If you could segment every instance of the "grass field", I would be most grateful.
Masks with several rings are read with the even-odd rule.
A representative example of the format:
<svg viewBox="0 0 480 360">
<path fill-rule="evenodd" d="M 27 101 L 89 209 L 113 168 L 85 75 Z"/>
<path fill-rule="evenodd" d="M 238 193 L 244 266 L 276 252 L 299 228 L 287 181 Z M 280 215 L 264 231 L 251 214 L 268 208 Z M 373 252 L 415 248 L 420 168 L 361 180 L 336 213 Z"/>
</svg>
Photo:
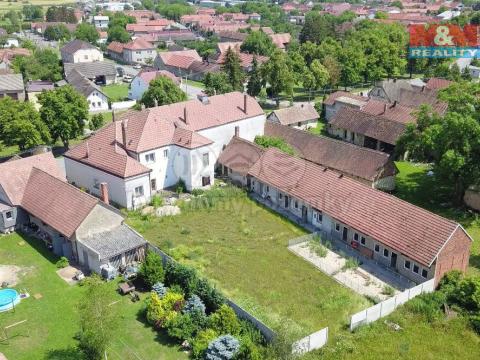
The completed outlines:
<svg viewBox="0 0 480 360">
<path fill-rule="evenodd" d="M 304 234 L 303 230 L 274 213 L 262 207 L 243 194 L 214 208 L 187 210 L 175 217 L 143 219 L 138 215 L 130 218 L 130 223 L 150 241 L 158 245 L 180 261 L 194 266 L 211 279 L 232 299 L 269 325 L 275 328 L 281 323 L 287 323 L 294 334 L 304 335 L 328 326 L 333 335 L 346 325 L 351 314 L 369 305 L 366 299 L 343 287 L 329 277 L 315 269 L 312 265 L 288 251 L 287 246 L 288 240 Z"/>
<path fill-rule="evenodd" d="M 115 84 L 104 86 L 102 87 L 102 91 L 109 97 L 112 102 L 115 102 L 124 100 L 128 97 L 129 84 L 119 83 L 121 84 Z"/>
<path fill-rule="evenodd" d="M 21 360 L 39 359 L 58 360 L 71 360 L 80 358 L 75 346 L 74 336 L 78 329 L 78 321 L 76 307 L 82 296 L 83 287 L 69 285 L 56 274 L 55 258 L 39 241 L 23 238 L 17 234 L 0 237 L 0 265 L 16 265 L 24 268 L 25 272 L 15 289 L 27 289 L 31 295 L 41 294 L 43 298 L 36 300 L 33 296 L 21 301 L 14 312 L 0 313 L 0 326 L 3 327 L 25 319 L 27 323 L 14 328 L 9 331 L 11 338 L 9 342 L 0 341 L 0 351 L 10 359 Z M 108 358 L 114 360 L 144 360 L 151 359 L 180 360 L 188 358 L 175 347 L 168 345 L 168 341 L 144 323 L 140 312 L 144 301 L 133 303 L 127 298 L 119 296 L 115 290 L 117 283 L 111 282 L 112 302 L 119 300 L 119 302 L 113 305 L 118 313 L 119 324 L 117 333 L 108 352 Z"/>
<path fill-rule="evenodd" d="M 7 0 L 0 0 L 0 13 L 6 12 L 10 10 L 21 10 L 24 5 L 28 4 L 35 5 L 39 5 L 45 8 L 54 5 L 74 5 L 75 3 L 74 1 L 62 0 L 29 0 L 27 1 L 13 0 L 10 2 Z"/>
</svg>

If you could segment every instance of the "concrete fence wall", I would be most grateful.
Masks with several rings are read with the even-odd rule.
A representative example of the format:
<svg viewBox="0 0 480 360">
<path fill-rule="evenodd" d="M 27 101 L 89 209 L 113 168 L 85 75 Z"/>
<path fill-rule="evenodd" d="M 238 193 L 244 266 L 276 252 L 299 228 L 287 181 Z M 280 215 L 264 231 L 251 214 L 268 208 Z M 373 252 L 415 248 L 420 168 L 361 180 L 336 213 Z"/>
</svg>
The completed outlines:
<svg viewBox="0 0 480 360">
<path fill-rule="evenodd" d="M 327 328 L 322 329 L 303 338 L 293 343 L 292 348 L 292 354 L 300 355 L 321 348 L 327 343 L 328 339 L 328 326 Z"/>
<path fill-rule="evenodd" d="M 135 105 L 136 103 L 135 99 L 130 101 L 113 102 L 111 106 L 112 110 L 119 110 L 128 109 Z"/>
<path fill-rule="evenodd" d="M 272 342 L 276 336 L 275 332 L 266 325 L 260 320 L 255 317 L 231 300 L 227 298 L 226 303 L 233 309 L 236 314 L 238 318 L 242 319 L 247 320 L 253 324 L 260 332 L 265 338 L 268 342 Z M 162 257 L 164 265 L 168 261 L 177 262 L 164 252 L 157 247 L 149 243 L 148 244 L 148 250 L 152 251 L 156 253 Z"/>
<path fill-rule="evenodd" d="M 435 279 L 431 279 L 427 281 L 403 292 L 371 307 L 361 311 L 351 316 L 350 329 L 352 331 L 356 328 L 362 325 L 371 323 L 390 314 L 399 306 L 419 295 L 423 293 L 430 293 L 434 291 L 435 287 Z"/>
</svg>

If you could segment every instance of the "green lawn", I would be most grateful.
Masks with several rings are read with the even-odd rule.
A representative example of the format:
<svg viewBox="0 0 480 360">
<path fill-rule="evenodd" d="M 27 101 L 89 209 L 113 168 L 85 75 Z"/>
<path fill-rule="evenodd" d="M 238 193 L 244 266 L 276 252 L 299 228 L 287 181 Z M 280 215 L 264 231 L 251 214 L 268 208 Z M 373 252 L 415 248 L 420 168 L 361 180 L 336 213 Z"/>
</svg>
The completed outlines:
<svg viewBox="0 0 480 360">
<path fill-rule="evenodd" d="M 0 341 L 0 352 L 4 353 L 9 359 L 22 360 L 38 359 L 61 360 L 79 359 L 79 355 L 75 348 L 76 342 L 73 337 L 78 330 L 78 322 L 76 307 L 82 296 L 82 287 L 69 285 L 56 274 L 55 257 L 38 241 L 25 238 L 17 234 L 7 235 L 0 238 L 0 264 L 22 266 L 24 274 L 15 289 L 26 289 L 32 296 L 22 301 L 16 308 L 15 312 L 0 313 L 0 327 L 4 327 L 25 319 L 27 323 L 11 329 L 9 333 L 11 337 L 10 342 Z M 144 302 L 132 303 L 128 298 L 119 296 L 115 290 L 117 283 L 111 282 L 112 302 L 120 301 L 112 305 L 118 313 L 119 322 L 117 335 L 112 340 L 112 345 L 108 352 L 109 359 L 164 359 L 169 360 L 186 359 L 187 357 L 175 347 L 168 345 L 168 340 L 144 324 L 141 312 Z M 37 300 L 32 295 L 41 293 L 42 298 Z"/>
<path fill-rule="evenodd" d="M 307 262 L 288 251 L 287 246 L 288 240 L 304 234 L 303 230 L 276 214 L 260 206 L 242 193 L 239 197 L 208 209 L 184 210 L 181 215 L 164 218 L 143 218 L 137 214 L 131 214 L 129 222 L 150 241 L 158 245 L 180 261 L 194 266 L 211 279 L 231 298 L 274 329 L 281 323 L 287 323 L 292 332 L 298 335 L 304 335 L 328 326 L 332 335 L 348 323 L 349 315 L 369 305 L 367 300 L 342 286 Z"/>
<path fill-rule="evenodd" d="M 129 84 L 120 83 L 118 84 L 107 85 L 102 87 L 102 91 L 109 97 L 112 102 L 121 101 L 125 100 L 128 96 Z"/>
<path fill-rule="evenodd" d="M 0 143 L 0 158 L 9 156 L 19 152 L 19 150 L 18 146 L 5 146 Z"/>
<path fill-rule="evenodd" d="M 313 127 L 307 130 L 312 134 L 319 135 L 328 136 L 328 134 L 326 128 L 326 123 L 323 121 L 318 121 L 316 127 Z"/>
<path fill-rule="evenodd" d="M 187 80 L 187 84 L 201 89 L 205 89 L 205 86 L 203 82 L 191 80 Z M 183 84 L 182 87 L 183 90 L 185 88 L 185 84 Z M 184 79 L 183 81 L 185 81 Z"/>
<path fill-rule="evenodd" d="M 469 211 L 464 208 L 458 208 L 452 205 L 452 192 L 451 188 L 440 181 L 434 176 L 427 176 L 427 173 L 430 168 L 426 165 L 420 164 L 414 164 L 407 162 L 396 162 L 400 172 L 397 176 L 397 187 L 395 195 L 407 201 L 443 216 L 457 221 L 464 226 L 473 239 L 470 261 L 470 272 L 480 274 L 480 220 L 477 213 Z"/>
</svg>

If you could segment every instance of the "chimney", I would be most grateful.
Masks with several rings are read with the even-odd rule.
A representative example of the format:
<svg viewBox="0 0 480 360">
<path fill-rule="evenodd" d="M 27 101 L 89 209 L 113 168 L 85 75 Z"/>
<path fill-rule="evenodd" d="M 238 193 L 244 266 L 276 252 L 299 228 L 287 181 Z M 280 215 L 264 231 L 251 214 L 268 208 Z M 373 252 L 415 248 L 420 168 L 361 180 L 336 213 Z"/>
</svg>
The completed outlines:
<svg viewBox="0 0 480 360">
<path fill-rule="evenodd" d="M 125 148 L 127 147 L 127 133 L 128 119 L 124 119 L 122 122 L 122 142 Z"/>
<path fill-rule="evenodd" d="M 244 95 L 244 106 L 243 111 L 244 109 L 245 114 L 247 114 L 247 109 L 248 111 L 247 106 L 247 96 L 249 95 L 245 94 Z"/>
<path fill-rule="evenodd" d="M 392 105 L 391 108 L 393 108 L 397 105 L 397 101 L 395 100 Z"/>
<path fill-rule="evenodd" d="M 114 124 L 115 120 L 115 112 L 112 108 L 112 121 Z"/>
<path fill-rule="evenodd" d="M 89 143 L 87 140 L 86 145 L 86 158 L 89 158 L 90 153 L 89 148 Z"/>
<path fill-rule="evenodd" d="M 235 126 L 235 137 L 239 137 L 239 131 L 240 133 L 239 127 L 240 126 Z"/>
<path fill-rule="evenodd" d="M 185 105 L 184 110 L 184 119 L 183 119 L 186 125 L 187 124 L 188 126 L 189 122 L 189 119 L 187 117 L 187 108 Z"/>
<path fill-rule="evenodd" d="M 384 107 L 383 114 L 385 114 L 387 109 L 387 105 L 385 102 Z"/>
<path fill-rule="evenodd" d="M 109 201 L 108 186 L 106 182 L 102 182 L 101 184 L 100 182 L 100 195 L 101 199 L 105 204 L 109 205 Z"/>
</svg>

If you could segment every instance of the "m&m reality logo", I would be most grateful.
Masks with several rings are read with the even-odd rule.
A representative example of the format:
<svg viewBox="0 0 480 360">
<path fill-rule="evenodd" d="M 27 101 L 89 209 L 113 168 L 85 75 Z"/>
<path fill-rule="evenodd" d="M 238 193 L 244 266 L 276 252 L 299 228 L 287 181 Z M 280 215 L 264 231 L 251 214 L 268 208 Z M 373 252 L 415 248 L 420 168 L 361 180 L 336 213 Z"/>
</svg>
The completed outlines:
<svg viewBox="0 0 480 360">
<path fill-rule="evenodd" d="M 437 24 L 423 25 L 413 24 L 409 26 L 410 39 L 409 48 L 409 58 L 469 58 L 480 57 L 479 46 L 479 27 L 475 25 L 467 25 L 463 27 L 456 25 Z"/>
</svg>

